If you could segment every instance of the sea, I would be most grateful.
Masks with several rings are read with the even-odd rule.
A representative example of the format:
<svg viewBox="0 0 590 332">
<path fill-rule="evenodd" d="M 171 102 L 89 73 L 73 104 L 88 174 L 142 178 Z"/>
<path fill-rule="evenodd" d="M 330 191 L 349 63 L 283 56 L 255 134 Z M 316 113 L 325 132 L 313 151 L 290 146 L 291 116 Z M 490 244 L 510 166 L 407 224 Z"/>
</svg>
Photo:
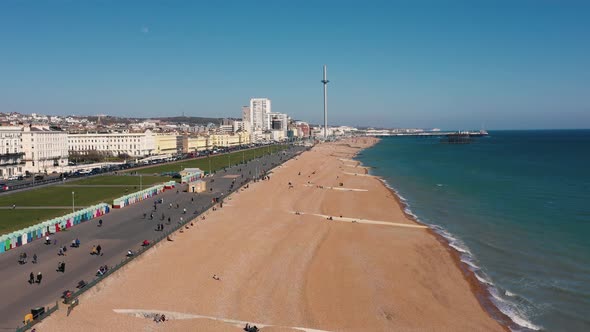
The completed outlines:
<svg viewBox="0 0 590 332">
<path fill-rule="evenodd" d="M 475 139 L 469 144 L 444 144 L 437 138 L 409 137 L 384 137 L 378 144 L 361 152 L 356 158 L 370 168 L 370 174 L 379 176 L 399 197 L 406 206 L 406 212 L 447 239 L 449 245 L 459 252 L 462 260 L 489 291 L 491 300 L 497 308 L 512 320 L 511 329 L 517 331 L 590 331 L 590 130 L 538 130 L 534 131 L 490 131 L 489 136 Z"/>
</svg>

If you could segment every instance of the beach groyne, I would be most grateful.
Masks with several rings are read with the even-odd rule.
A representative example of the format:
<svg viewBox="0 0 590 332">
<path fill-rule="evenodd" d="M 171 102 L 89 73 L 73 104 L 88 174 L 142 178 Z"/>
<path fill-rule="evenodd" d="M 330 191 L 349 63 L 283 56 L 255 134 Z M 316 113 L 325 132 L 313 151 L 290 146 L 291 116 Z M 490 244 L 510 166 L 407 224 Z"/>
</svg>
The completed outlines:
<svg viewBox="0 0 590 332">
<path fill-rule="evenodd" d="M 337 158 L 329 157 L 336 152 L 348 158 L 373 142 L 362 139 L 347 146 L 338 142 L 319 145 L 273 170 L 270 179 L 249 183 L 246 189 L 240 190 L 218 208 L 174 238 L 174 242 L 164 242 L 113 278 L 83 300 L 87 304 L 76 308 L 77 313 L 67 318 L 55 314 L 42 324 L 45 330 L 56 331 L 67 324 L 74 329 L 95 326 L 99 322 L 128 329 L 145 329 L 155 322 L 117 314 L 114 309 L 149 307 L 151 312 L 180 312 L 196 316 L 220 317 L 245 322 L 262 322 L 279 326 L 295 326 L 328 331 L 345 329 L 379 331 L 404 330 L 503 331 L 502 327 L 482 309 L 460 271 L 453 262 L 450 252 L 423 227 L 407 217 L 394 201 L 395 197 L 375 178 L 344 174 L 350 170 Z M 176 329 L 205 329 L 207 322 L 196 318 L 169 323 Z M 378 223 L 360 223 L 353 220 L 389 222 L 391 226 Z M 363 189 L 358 191 L 329 189 L 336 187 Z M 240 327 L 224 326 L 225 331 L 238 331 Z M 422 227 L 404 227 L 397 224 Z"/>
</svg>

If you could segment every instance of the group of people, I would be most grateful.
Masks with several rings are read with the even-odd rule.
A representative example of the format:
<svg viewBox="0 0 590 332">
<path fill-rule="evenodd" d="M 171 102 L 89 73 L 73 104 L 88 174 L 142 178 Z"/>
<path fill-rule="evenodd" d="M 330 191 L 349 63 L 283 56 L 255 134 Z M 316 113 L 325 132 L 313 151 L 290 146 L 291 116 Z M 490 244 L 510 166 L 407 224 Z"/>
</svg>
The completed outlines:
<svg viewBox="0 0 590 332">
<path fill-rule="evenodd" d="M 35 280 L 35 276 L 33 272 L 31 272 L 29 276 L 29 283 L 32 284 L 36 284 L 34 283 L 40 284 L 42 279 L 42 274 L 40 271 L 37 275 L 36 279 Z"/>
<path fill-rule="evenodd" d="M 19 259 L 18 263 L 22 265 L 27 263 L 27 254 L 24 252 L 19 255 Z"/>
<path fill-rule="evenodd" d="M 157 323 L 164 322 L 166 321 L 166 316 L 163 314 L 159 315 L 161 314 L 157 314 L 155 315 L 153 320 Z"/>
<path fill-rule="evenodd" d="M 93 255 L 95 255 L 100 256 L 101 254 L 102 248 L 99 243 L 99 245 L 95 246 L 93 246 L 90 254 Z"/>
<path fill-rule="evenodd" d="M 76 248 L 78 248 L 79 247 L 81 243 L 79 239 L 77 238 L 73 240 L 72 239 L 71 247 Z"/>
<path fill-rule="evenodd" d="M 96 275 L 99 276 L 101 276 L 105 274 L 108 270 L 108 266 L 106 265 L 102 266 L 101 265 L 97 271 Z"/>
<path fill-rule="evenodd" d="M 161 223 L 157 225 L 157 229 L 155 230 L 159 231 L 163 231 L 164 229 L 164 224 L 161 224 Z"/>
<path fill-rule="evenodd" d="M 66 256 L 67 247 L 65 246 L 58 248 L 58 256 Z"/>
</svg>

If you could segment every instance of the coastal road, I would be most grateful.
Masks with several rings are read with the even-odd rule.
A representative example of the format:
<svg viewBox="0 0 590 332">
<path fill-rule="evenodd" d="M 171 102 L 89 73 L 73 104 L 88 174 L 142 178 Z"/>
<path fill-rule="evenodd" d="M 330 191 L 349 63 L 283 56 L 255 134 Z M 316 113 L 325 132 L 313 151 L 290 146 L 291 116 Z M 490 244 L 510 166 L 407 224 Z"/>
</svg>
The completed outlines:
<svg viewBox="0 0 590 332">
<path fill-rule="evenodd" d="M 10 331 L 23 324 L 23 318 L 33 307 L 52 305 L 59 299 L 63 291 L 68 289 L 74 291 L 79 280 L 92 281 L 100 265 L 113 266 L 123 260 L 127 251 L 139 249 L 142 241 L 146 239 L 151 241 L 160 236 L 161 232 L 155 230 L 158 223 L 166 223 L 169 216 L 173 225 L 179 222 L 181 217 L 185 220 L 194 218 L 208 206 L 214 197 L 227 196 L 233 179 L 235 179 L 234 190 L 239 188 L 239 184 L 244 181 L 283 162 L 305 149 L 301 147 L 292 147 L 284 153 L 280 152 L 250 161 L 245 165 L 234 166 L 224 171 L 219 171 L 211 177 L 205 178 L 207 182 L 207 192 L 199 194 L 182 192 L 185 187 L 167 191 L 152 198 L 121 209 L 114 209 L 108 214 L 102 217 L 103 227 L 98 227 L 98 218 L 76 226 L 51 236 L 52 241 L 57 239 L 57 244 L 44 245 L 44 240 L 39 239 L 21 247 L 0 254 L 0 292 L 2 299 L 0 306 L 0 331 Z M 41 284 L 29 284 L 28 279 L 31 272 L 36 275 L 40 271 L 43 276 Z M 103 255 L 99 256 L 90 255 L 92 246 L 101 244 Z M 19 255 L 24 252 L 28 254 L 28 263 L 21 266 L 18 262 Z M 57 266 L 60 261 L 66 262 L 66 273 L 56 272 Z M 66 256 L 57 256 L 59 246 L 68 246 Z M 69 248 L 70 244 L 77 237 L 81 242 L 80 248 Z M 163 197 L 164 203 L 157 205 L 157 211 L 153 209 L 154 201 Z M 37 254 L 39 263 L 35 264 L 31 263 L 33 254 Z M 169 203 L 179 204 L 179 208 L 169 208 Z M 154 219 L 150 221 L 150 215 L 153 211 Z M 166 220 L 160 220 L 163 213 Z M 145 212 L 148 218 L 142 217 Z M 183 214 L 184 207 L 188 211 Z"/>
</svg>

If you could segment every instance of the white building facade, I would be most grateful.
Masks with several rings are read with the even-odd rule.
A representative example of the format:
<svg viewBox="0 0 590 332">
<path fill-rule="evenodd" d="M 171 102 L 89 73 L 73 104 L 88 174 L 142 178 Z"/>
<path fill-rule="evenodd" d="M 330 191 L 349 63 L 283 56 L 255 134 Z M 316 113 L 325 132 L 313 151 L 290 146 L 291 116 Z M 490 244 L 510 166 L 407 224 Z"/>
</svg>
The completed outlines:
<svg viewBox="0 0 590 332">
<path fill-rule="evenodd" d="M 68 148 L 71 153 L 79 153 L 84 154 L 91 151 L 95 151 L 115 156 L 119 155 L 126 154 L 132 157 L 141 157 L 148 156 L 154 153 L 156 149 L 155 134 L 149 130 L 144 131 L 146 132 L 132 133 L 126 132 L 106 133 L 68 134 Z"/>
<path fill-rule="evenodd" d="M 261 134 L 269 128 L 267 114 L 271 113 L 272 109 L 271 104 L 271 100 L 267 98 L 253 98 L 250 100 L 249 113 L 250 130 L 251 136 L 251 140 L 255 142 L 260 138 Z"/>
<path fill-rule="evenodd" d="M 0 179 L 8 179 L 9 177 L 22 175 L 24 171 L 24 151 L 22 145 L 22 127 L 12 126 L 0 126 Z"/>
<path fill-rule="evenodd" d="M 68 166 L 68 137 L 66 132 L 51 129 L 47 126 L 25 126 L 22 130 L 22 143 L 24 154 L 25 172 L 36 173 L 64 172 L 64 168 Z"/>
</svg>

